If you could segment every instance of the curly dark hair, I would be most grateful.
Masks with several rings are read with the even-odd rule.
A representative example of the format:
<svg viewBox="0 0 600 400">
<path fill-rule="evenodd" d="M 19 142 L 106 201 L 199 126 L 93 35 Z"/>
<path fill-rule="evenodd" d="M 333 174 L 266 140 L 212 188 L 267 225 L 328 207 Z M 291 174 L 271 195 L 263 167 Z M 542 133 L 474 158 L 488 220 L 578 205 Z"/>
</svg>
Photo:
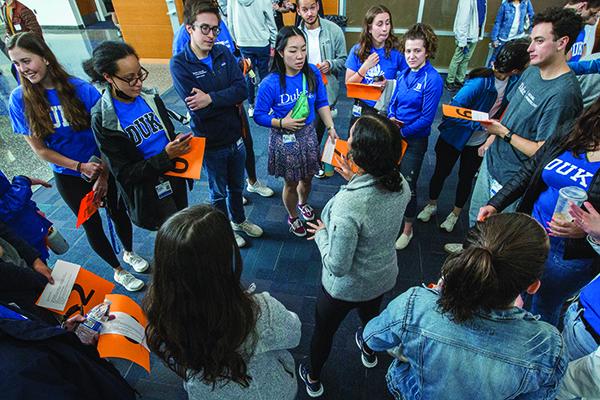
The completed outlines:
<svg viewBox="0 0 600 400">
<path fill-rule="evenodd" d="M 353 125 L 351 133 L 352 139 L 349 157 L 352 161 L 366 172 L 379 179 L 382 186 L 389 191 L 398 192 L 402 190 L 402 176 L 399 170 L 399 164 L 402 152 L 402 139 L 398 129 L 389 119 L 377 114 L 361 116 Z"/>
<path fill-rule="evenodd" d="M 78 96 L 74 85 L 70 82 L 71 76 L 66 72 L 42 37 L 31 32 L 22 32 L 11 37 L 6 44 L 7 51 L 19 48 L 41 57 L 47 61 L 47 75 L 55 87 L 65 117 L 75 132 L 90 128 L 90 115 L 85 106 Z M 56 131 L 51 117 L 50 105 L 47 99 L 44 87 L 40 84 L 32 84 L 24 75 L 19 74 L 22 87 L 25 113 L 32 137 L 44 139 Z"/>
<path fill-rule="evenodd" d="M 494 69 L 486 67 L 479 67 L 474 69 L 467 75 L 467 79 L 482 77 L 489 77 L 494 75 L 494 70 L 500 73 L 509 73 L 516 70 L 520 73 L 526 69 L 530 61 L 528 50 L 527 50 L 530 44 L 529 38 L 519 38 L 508 41 L 504 44 L 499 51 L 495 61 L 493 63 Z"/>
<path fill-rule="evenodd" d="M 441 271 L 443 282 L 442 292 L 438 302 L 442 312 L 449 313 L 454 321 L 460 323 L 472 319 L 479 310 L 490 311 L 494 309 L 503 309 L 510 305 L 519 294 L 541 277 L 549 249 L 549 241 L 545 230 L 534 218 L 522 213 L 505 213 L 491 216 L 483 222 L 478 222 L 468 233 L 465 239 L 464 248 L 461 252 L 449 255 L 443 265 Z"/>
<path fill-rule="evenodd" d="M 427 54 L 427 59 L 434 59 L 437 50 L 438 44 L 438 38 L 433 29 L 430 25 L 422 23 L 417 23 L 412 26 L 409 29 L 402 37 L 399 44 L 399 48 L 401 52 L 405 51 L 406 40 L 422 40 Z"/>
<path fill-rule="evenodd" d="M 158 231 L 155 244 L 152 284 L 142 302 L 148 319 L 146 331 L 148 345 L 171 369 L 185 380 L 197 375 L 207 384 L 226 383 L 232 381 L 248 388 L 251 378 L 247 373 L 247 363 L 256 344 L 255 327 L 259 311 L 258 307 L 241 284 L 242 261 L 228 218 L 220 211 L 208 205 L 198 205 L 180 211 L 169 218 Z"/>
<path fill-rule="evenodd" d="M 368 9 L 363 20 L 362 28 L 359 39 L 359 46 L 356 52 L 361 63 L 367 59 L 371 53 L 371 49 L 373 46 L 372 37 L 369 30 L 376 16 L 380 14 L 387 13 L 390 18 L 390 33 L 384 44 L 385 56 L 389 57 L 392 49 L 398 49 L 399 43 L 398 39 L 393 32 L 393 26 L 392 15 L 389 9 L 381 4 L 376 6 L 373 6 Z"/>
<path fill-rule="evenodd" d="M 584 20 L 574 10 L 556 7 L 552 7 L 534 15 L 533 26 L 543 23 L 551 23 L 554 40 L 558 40 L 563 37 L 568 37 L 568 42 L 565 48 L 565 54 L 568 53 L 584 26 Z"/>
</svg>

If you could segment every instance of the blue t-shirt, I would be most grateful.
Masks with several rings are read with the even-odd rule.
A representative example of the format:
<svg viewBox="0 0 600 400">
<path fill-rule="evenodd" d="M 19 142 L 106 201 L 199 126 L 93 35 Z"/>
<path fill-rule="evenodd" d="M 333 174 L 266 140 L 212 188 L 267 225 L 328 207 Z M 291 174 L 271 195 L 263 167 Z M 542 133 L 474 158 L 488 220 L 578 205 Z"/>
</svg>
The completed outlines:
<svg viewBox="0 0 600 400">
<path fill-rule="evenodd" d="M 600 332 L 600 278 L 597 278 L 583 288 L 580 295 L 580 303 L 584 311 L 583 315 L 585 319 L 598 335 Z"/>
<path fill-rule="evenodd" d="M 189 45 L 190 39 L 190 35 L 186 29 L 186 25 L 182 24 L 179 28 L 174 37 L 172 46 L 173 50 L 173 56 L 183 51 L 185 47 Z M 214 43 L 223 45 L 228 48 L 231 53 L 234 54 L 235 48 L 234 42 L 231 36 L 225 23 L 222 20 L 219 25 L 219 27 L 221 30 Z"/>
<path fill-rule="evenodd" d="M 571 57 L 569 61 L 572 62 L 578 62 L 582 56 L 585 48 L 585 28 L 580 31 L 580 32 L 572 46 L 571 51 L 572 56 Z"/>
<path fill-rule="evenodd" d="M 385 48 L 372 48 L 370 52 L 376 52 L 379 56 L 379 63 L 367 71 L 367 73 L 360 83 L 369 84 L 373 83 L 374 78 L 379 76 L 384 75 L 386 79 L 396 79 L 397 73 L 405 70 L 408 66 L 402 53 L 395 49 L 391 49 L 389 57 L 385 57 Z M 345 64 L 346 68 L 356 72 L 359 70 L 363 63 L 361 62 L 357 53 L 360 48 L 360 44 L 355 44 L 350 51 Z M 364 102 L 371 106 L 375 105 L 376 101 L 363 99 Z"/>
<path fill-rule="evenodd" d="M 201 59 L 199 57 L 199 61 L 207 65 L 210 69 L 211 70 L 213 70 L 213 60 L 211 55 L 210 54 L 206 57 Z"/>
<path fill-rule="evenodd" d="M 594 176 L 600 167 L 600 162 L 589 162 L 585 154 L 575 157 L 570 151 L 566 151 L 560 155 L 545 166 L 542 175 L 542 179 L 547 186 L 547 189 L 541 193 L 533 207 L 532 216 L 545 227 L 552 217 L 558 198 L 560 189 L 569 186 L 578 186 L 587 191 Z"/>
<path fill-rule="evenodd" d="M 117 99 L 113 99 L 113 102 L 116 114 L 123 130 L 135 144 L 138 149 L 145 159 L 155 156 L 163 151 L 169 141 L 165 131 L 159 119 L 154 113 L 150 107 L 142 97 L 138 95 L 132 103 L 128 103 L 122 102 Z"/>
<path fill-rule="evenodd" d="M 303 90 L 302 73 L 299 73 L 292 77 L 286 76 L 286 83 L 285 92 L 281 89 L 279 73 L 271 73 L 260 84 L 256 98 L 254 117 L 255 122 L 262 126 L 271 127 L 271 122 L 273 118 L 284 118 L 293 107 Z M 305 123 L 308 125 L 315 119 L 315 111 L 328 104 L 326 89 L 319 71 L 314 65 L 308 64 L 314 73 L 316 84 L 316 90 L 308 95 L 308 100 L 310 112 Z M 271 110 L 274 112 L 270 115 Z"/>
<path fill-rule="evenodd" d="M 74 131 L 65 117 L 55 89 L 45 90 L 51 111 L 51 118 L 54 124 L 55 131 L 47 136 L 44 141 L 47 147 L 68 158 L 81 162 L 88 162 L 91 156 L 101 156 L 94 138 L 93 132 L 91 128 L 80 131 Z M 29 135 L 30 131 L 25 113 L 22 86 L 17 86 L 10 95 L 9 104 L 9 110 L 13 131 L 18 134 Z M 75 88 L 77 97 L 81 100 L 85 108 L 89 113 L 101 96 L 94 86 L 78 78 L 72 77 L 68 80 Z M 76 171 L 50 163 L 55 173 L 77 176 L 81 175 Z"/>
</svg>

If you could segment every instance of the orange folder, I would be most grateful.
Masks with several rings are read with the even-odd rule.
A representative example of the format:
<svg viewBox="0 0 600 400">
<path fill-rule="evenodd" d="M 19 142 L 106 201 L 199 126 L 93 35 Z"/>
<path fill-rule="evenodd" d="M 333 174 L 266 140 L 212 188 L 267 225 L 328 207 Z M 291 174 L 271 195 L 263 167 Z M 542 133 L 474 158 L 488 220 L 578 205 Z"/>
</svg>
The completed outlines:
<svg viewBox="0 0 600 400">
<path fill-rule="evenodd" d="M 164 174 L 166 175 L 192 179 L 199 180 L 201 172 L 205 149 L 206 143 L 206 138 L 202 137 L 191 137 L 190 142 L 191 149 L 188 153 L 174 159 L 175 165 L 174 169 Z"/>
<path fill-rule="evenodd" d="M 350 83 L 350 82 L 346 84 L 347 92 L 347 97 L 352 98 L 356 98 L 360 99 L 377 101 L 381 96 L 384 86 L 380 85 L 373 85 L 358 83 Z"/>
<path fill-rule="evenodd" d="M 81 199 L 79 210 L 77 217 L 76 228 L 78 228 L 84 223 L 92 216 L 98 211 L 98 206 L 94 202 L 94 192 L 93 190 Z"/>
<path fill-rule="evenodd" d="M 329 138 L 326 142 L 323 152 L 321 161 L 332 165 L 337 168 L 341 167 L 340 161 L 342 156 L 347 157 L 348 151 L 348 142 L 341 139 L 336 139 L 334 145 Z M 406 140 L 402 139 L 402 145 L 401 156 L 398 163 L 399 165 L 408 147 L 408 144 Z M 352 172 L 357 173 L 358 171 L 358 166 L 348 159 Z"/>
<path fill-rule="evenodd" d="M 443 104 L 442 107 L 443 115 L 449 117 L 462 119 L 481 122 L 482 121 L 489 121 L 490 119 L 488 113 L 478 111 L 446 104 Z"/>
<path fill-rule="evenodd" d="M 150 353 L 145 344 L 139 343 L 134 340 L 122 335 L 111 333 L 105 334 L 101 333 L 98 341 L 97 348 L 99 353 L 102 358 L 109 358 L 109 357 L 126 359 L 136 363 L 145 369 L 149 374 L 150 370 Z M 147 325 L 147 319 L 139 305 L 126 295 L 110 294 L 105 297 L 111 302 L 110 311 L 111 315 L 116 312 L 127 314 L 141 325 L 145 329 Z"/>
<path fill-rule="evenodd" d="M 84 315 L 95 306 L 103 302 L 106 295 L 113 290 L 115 285 L 111 282 L 81 267 L 78 273 L 70 295 L 63 310 L 48 309 L 60 315 L 65 315 L 67 318 L 78 313 Z"/>
<path fill-rule="evenodd" d="M 322 82 L 323 80 L 324 85 L 327 85 L 328 84 L 328 80 L 325 74 L 321 72 Z M 319 69 L 321 65 L 319 64 L 316 65 Z"/>
</svg>

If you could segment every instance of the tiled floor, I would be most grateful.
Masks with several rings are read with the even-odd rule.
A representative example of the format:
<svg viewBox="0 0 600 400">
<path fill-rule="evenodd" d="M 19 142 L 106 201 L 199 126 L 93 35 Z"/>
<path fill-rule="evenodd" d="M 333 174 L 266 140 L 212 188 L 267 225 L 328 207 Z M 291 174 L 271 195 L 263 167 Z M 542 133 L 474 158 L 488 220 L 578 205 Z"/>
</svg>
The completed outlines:
<svg viewBox="0 0 600 400">
<path fill-rule="evenodd" d="M 250 204 L 245 208 L 249 218 L 260 223 L 266 232 L 263 238 L 249 240 L 250 245 L 242 250 L 244 262 L 244 281 L 256 283 L 258 291 L 268 291 L 301 317 L 302 325 L 302 337 L 300 345 L 292 351 L 297 361 L 307 356 L 314 323 L 315 297 L 320 286 L 321 263 L 315 243 L 289 235 L 285 222 L 285 213 L 280 198 L 282 181 L 266 176 L 266 163 L 267 129 L 253 125 L 252 129 L 259 177 L 276 190 L 276 196 L 266 199 L 249 193 Z M 343 324 L 335 337 L 333 350 L 321 376 L 326 390 L 323 399 L 389 399 L 385 385 L 385 371 L 390 361 L 387 355 L 381 355 L 379 365 L 372 370 L 363 369 L 353 338 L 353 333 L 358 324 L 358 317 L 352 312 Z M 445 242 L 461 240 L 467 224 L 464 214 L 452 234 L 443 233 L 437 228 L 451 209 L 456 177 L 449 179 L 439 202 L 440 215 L 427 224 L 416 223 L 415 236 L 408 248 L 398 253 L 400 272 L 395 289 L 385 297 L 385 303 L 409 287 L 437 280 L 439 270 L 445 257 L 442 247 Z M 75 219 L 54 188 L 38 190 L 34 196 L 39 206 L 63 233 L 71 245 L 71 250 L 62 258 L 79 264 L 111 280 L 111 270 L 91 250 L 81 230 L 75 230 Z M 116 363 L 128 380 L 146 399 L 177 399 L 186 398 L 179 379 L 153 357 L 151 376 L 136 365 L 120 360 Z M 315 179 L 310 203 L 319 211 L 343 183 L 340 176 L 322 181 Z M 425 203 L 434 160 L 433 148 L 438 132 L 434 129 L 418 187 L 420 208 Z M 134 237 L 135 249 L 143 256 L 151 258 L 155 234 L 135 228 Z M 339 103 L 338 132 L 346 134 L 349 121 L 350 101 L 346 99 Z M 195 187 L 190 196 L 190 204 L 207 202 L 207 183 L 203 178 Z M 183 112 L 183 104 L 170 89 L 162 96 L 169 107 Z M 303 387 L 299 386 L 298 399 L 308 399 Z M 144 293 L 132 294 L 135 301 L 140 301 Z M 143 279 L 148 281 L 148 275 L 138 274 Z M 447 102 L 450 98 L 445 94 L 442 102 Z M 116 292 L 125 293 L 122 289 L 116 287 Z"/>
</svg>

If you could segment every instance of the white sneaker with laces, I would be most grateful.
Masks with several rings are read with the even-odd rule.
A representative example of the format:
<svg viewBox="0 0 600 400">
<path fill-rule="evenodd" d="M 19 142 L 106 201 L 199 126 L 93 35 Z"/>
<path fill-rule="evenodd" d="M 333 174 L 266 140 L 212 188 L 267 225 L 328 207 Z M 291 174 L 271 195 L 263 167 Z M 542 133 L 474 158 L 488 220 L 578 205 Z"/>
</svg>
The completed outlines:
<svg viewBox="0 0 600 400">
<path fill-rule="evenodd" d="M 251 104 L 248 108 L 248 114 L 249 118 L 252 118 L 254 114 L 254 106 L 252 105 Z"/>
<path fill-rule="evenodd" d="M 428 222 L 431 218 L 432 216 L 436 214 L 437 210 L 437 206 L 433 204 L 427 204 L 417 216 L 417 219 L 423 222 Z"/>
<path fill-rule="evenodd" d="M 247 182 L 247 188 L 246 186 L 247 191 L 252 193 L 256 193 L 263 197 L 269 197 L 273 195 L 274 191 L 266 185 L 257 179 L 254 184 L 251 184 L 248 179 Z"/>
<path fill-rule="evenodd" d="M 452 232 L 458 219 L 458 216 L 452 212 L 446 217 L 446 218 L 444 222 L 440 225 L 440 228 L 445 230 L 449 233 Z"/>
<path fill-rule="evenodd" d="M 114 275 L 114 280 L 118 283 L 125 287 L 126 290 L 131 291 L 137 291 L 143 288 L 145 284 L 143 281 L 137 278 L 129 272 L 123 269 L 124 270 L 115 270 Z"/>
<path fill-rule="evenodd" d="M 237 244 L 239 248 L 245 247 L 246 243 L 245 239 L 241 236 L 234 232 L 234 237 Z"/>
<path fill-rule="evenodd" d="M 246 219 L 243 223 L 237 224 L 231 221 L 231 225 L 234 231 L 241 231 L 252 237 L 259 237 L 263 235 L 263 231 L 262 228 Z"/>
<path fill-rule="evenodd" d="M 395 246 L 396 250 L 401 250 L 407 247 L 413 237 L 413 233 L 410 234 L 410 236 L 405 234 L 406 233 L 402 233 L 395 243 Z"/>
<path fill-rule="evenodd" d="M 452 254 L 460 252 L 463 250 L 463 245 L 460 243 L 448 243 L 444 245 L 444 249 L 447 253 Z"/>
<path fill-rule="evenodd" d="M 142 257 L 138 255 L 134 252 L 130 252 L 124 251 L 123 257 L 123 261 L 131 266 L 136 272 L 140 273 L 144 272 L 149 268 L 149 264 L 147 260 L 143 259 Z"/>
</svg>

